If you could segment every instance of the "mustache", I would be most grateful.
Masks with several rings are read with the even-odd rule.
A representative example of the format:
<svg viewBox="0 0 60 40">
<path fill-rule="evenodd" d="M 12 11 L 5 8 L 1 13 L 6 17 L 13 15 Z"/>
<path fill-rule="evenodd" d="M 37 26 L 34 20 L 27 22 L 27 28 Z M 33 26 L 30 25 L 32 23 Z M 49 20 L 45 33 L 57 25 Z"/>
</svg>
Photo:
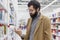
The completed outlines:
<svg viewBox="0 0 60 40">
<path fill-rule="evenodd" d="M 33 13 L 35 14 L 30 13 L 30 17 L 34 19 L 38 14 L 38 12 Z"/>
</svg>

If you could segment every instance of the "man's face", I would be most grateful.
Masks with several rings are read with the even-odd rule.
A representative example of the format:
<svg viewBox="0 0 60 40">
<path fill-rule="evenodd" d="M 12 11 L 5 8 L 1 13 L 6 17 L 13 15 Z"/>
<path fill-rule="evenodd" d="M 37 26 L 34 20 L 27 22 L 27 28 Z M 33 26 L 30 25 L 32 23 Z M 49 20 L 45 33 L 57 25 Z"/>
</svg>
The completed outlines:
<svg viewBox="0 0 60 40">
<path fill-rule="evenodd" d="M 33 16 L 35 14 L 36 10 L 37 9 L 33 9 L 35 8 L 31 5 L 32 6 L 28 7 L 30 15 L 31 16 Z"/>
</svg>

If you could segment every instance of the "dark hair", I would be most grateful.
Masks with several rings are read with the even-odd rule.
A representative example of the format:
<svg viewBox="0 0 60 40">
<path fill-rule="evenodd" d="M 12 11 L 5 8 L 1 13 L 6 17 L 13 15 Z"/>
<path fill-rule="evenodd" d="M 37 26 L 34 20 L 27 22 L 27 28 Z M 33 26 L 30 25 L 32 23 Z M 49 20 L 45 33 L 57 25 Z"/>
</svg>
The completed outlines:
<svg viewBox="0 0 60 40">
<path fill-rule="evenodd" d="M 35 1 L 31 1 L 28 3 L 28 7 L 30 7 L 32 4 L 35 9 L 39 8 L 40 11 L 40 7 L 41 7 L 39 2 L 34 0 Z"/>
</svg>

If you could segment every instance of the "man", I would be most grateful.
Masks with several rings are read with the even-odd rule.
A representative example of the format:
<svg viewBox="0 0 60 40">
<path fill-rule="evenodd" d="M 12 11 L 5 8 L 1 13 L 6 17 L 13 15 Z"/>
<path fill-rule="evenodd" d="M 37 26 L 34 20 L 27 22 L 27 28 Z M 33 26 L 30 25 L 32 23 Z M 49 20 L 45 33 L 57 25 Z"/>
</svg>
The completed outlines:
<svg viewBox="0 0 60 40">
<path fill-rule="evenodd" d="M 50 21 L 47 17 L 43 15 L 39 12 L 41 7 L 40 8 L 40 3 L 37 1 L 30 1 L 28 4 L 29 13 L 31 17 L 31 18 L 28 19 L 27 28 L 27 32 L 25 38 L 24 36 L 24 40 L 51 40 L 51 25 Z"/>
</svg>

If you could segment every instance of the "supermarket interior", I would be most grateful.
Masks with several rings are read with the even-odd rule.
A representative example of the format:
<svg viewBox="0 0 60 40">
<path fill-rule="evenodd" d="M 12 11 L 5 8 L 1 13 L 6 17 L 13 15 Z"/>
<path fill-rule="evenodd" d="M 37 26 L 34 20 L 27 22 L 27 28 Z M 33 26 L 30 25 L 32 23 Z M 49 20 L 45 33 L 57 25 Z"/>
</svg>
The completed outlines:
<svg viewBox="0 0 60 40">
<path fill-rule="evenodd" d="M 26 30 L 27 32 L 26 27 L 28 19 L 29 17 L 30 19 L 30 17 L 27 5 L 29 1 L 32 1 L 30 0 L 0 0 L 0 40 L 22 40 L 22 39 L 14 30 L 14 28 L 19 29 L 17 28 L 21 28 L 22 34 L 25 35 L 26 35 Z M 41 9 L 40 12 L 44 15 L 48 17 L 51 21 L 51 28 L 52 36 L 51 40 L 60 40 L 60 0 L 36 0 L 39 1 L 41 5 Z"/>
</svg>

